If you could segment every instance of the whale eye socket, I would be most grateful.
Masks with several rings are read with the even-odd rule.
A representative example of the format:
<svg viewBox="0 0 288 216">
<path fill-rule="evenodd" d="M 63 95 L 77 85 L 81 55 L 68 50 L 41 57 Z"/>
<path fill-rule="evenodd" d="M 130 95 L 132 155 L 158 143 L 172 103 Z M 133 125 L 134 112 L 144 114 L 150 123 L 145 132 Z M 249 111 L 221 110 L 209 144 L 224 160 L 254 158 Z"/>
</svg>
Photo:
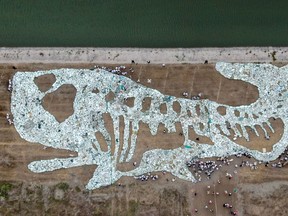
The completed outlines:
<svg viewBox="0 0 288 216">
<path fill-rule="evenodd" d="M 46 75 L 42 75 L 34 78 L 34 82 L 37 86 L 38 88 L 41 92 L 45 92 L 49 90 L 56 81 L 56 78 L 54 74 L 44 74 Z"/>
<path fill-rule="evenodd" d="M 42 99 L 41 103 L 44 109 L 54 116 L 59 123 L 63 122 L 74 113 L 73 103 L 74 103 L 75 98 L 77 90 L 74 86 L 75 85 L 67 84 L 62 84 L 56 91 L 46 94 Z"/>
</svg>

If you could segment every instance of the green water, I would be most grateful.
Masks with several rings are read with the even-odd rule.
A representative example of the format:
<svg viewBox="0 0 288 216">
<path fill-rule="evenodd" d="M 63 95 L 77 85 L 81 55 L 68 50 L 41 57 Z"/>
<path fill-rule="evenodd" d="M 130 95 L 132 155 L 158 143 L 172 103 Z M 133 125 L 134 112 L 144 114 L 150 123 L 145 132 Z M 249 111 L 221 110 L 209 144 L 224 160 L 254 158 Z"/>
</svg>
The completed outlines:
<svg viewBox="0 0 288 216">
<path fill-rule="evenodd" d="M 99 47 L 213 47 L 236 46 L 288 46 L 288 0 L 271 1 L 261 0 L 219 0 L 209 1 L 201 0 L 197 1 L 193 0 L 108 0 L 85 0 L 71 1 L 65 0 L 0 0 L 0 46 L 32 46 L 79 46 L 84 47 L 88 46 Z"/>
</svg>

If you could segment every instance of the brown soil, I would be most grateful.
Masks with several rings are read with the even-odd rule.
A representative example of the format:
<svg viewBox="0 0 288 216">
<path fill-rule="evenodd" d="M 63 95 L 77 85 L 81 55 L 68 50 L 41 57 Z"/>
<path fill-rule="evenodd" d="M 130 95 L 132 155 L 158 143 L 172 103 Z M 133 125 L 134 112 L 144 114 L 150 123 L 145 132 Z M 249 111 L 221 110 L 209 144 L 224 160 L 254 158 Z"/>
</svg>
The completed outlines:
<svg viewBox="0 0 288 216">
<path fill-rule="evenodd" d="M 114 185 L 90 191 L 84 190 L 85 186 L 95 170 L 96 166 L 85 166 L 38 174 L 28 170 L 27 166 L 31 161 L 61 157 L 69 157 L 78 153 L 44 147 L 40 144 L 27 142 L 20 137 L 13 126 L 8 124 L 6 120 L 6 113 L 10 113 L 10 94 L 7 90 L 8 79 L 11 79 L 16 71 L 32 71 L 62 68 L 93 68 L 93 64 L 1 64 L 0 69 L 0 174 L 1 178 L 0 191 L 4 183 L 10 183 L 14 186 L 8 193 L 8 198 L 1 198 L 0 215 L 164 215 L 230 215 L 229 210 L 222 205 L 227 202 L 233 205 L 233 210 L 237 209 L 241 215 L 287 215 L 288 208 L 286 204 L 288 179 L 287 167 L 279 168 L 265 167 L 263 163 L 255 170 L 245 167 L 240 168 L 239 165 L 244 159 L 253 162 L 254 159 L 230 157 L 231 161 L 229 166 L 225 164 L 208 180 L 202 172 L 202 181 L 196 184 L 180 180 L 167 173 L 152 173 L 160 175 L 157 181 L 150 180 L 142 182 L 131 177 L 123 177 Z M 235 106 L 245 104 L 249 104 L 257 100 L 258 92 L 256 87 L 241 81 L 235 81 L 229 80 L 216 73 L 213 64 L 201 64 L 193 65 L 189 64 L 160 66 L 151 64 L 139 65 L 132 64 L 125 67 L 134 67 L 134 73 L 130 72 L 126 75 L 146 86 L 157 89 L 163 93 L 183 98 L 182 92 L 189 92 L 189 97 L 202 93 L 203 97 L 221 103 Z M 144 152 L 154 148 L 176 148 L 182 144 L 181 127 L 177 127 L 177 132 L 171 134 L 164 132 L 165 128 L 160 126 L 157 136 L 153 137 L 145 125 L 141 125 L 135 154 L 131 163 L 119 164 L 119 169 L 129 170 L 134 168 L 132 162 L 139 162 Z M 75 92 L 71 89 L 63 89 L 54 95 L 50 95 L 47 101 L 43 101 L 43 106 L 50 111 L 61 121 L 74 112 L 71 108 Z M 275 120 L 274 127 L 276 132 L 270 140 L 266 140 L 263 135 L 251 137 L 253 142 L 238 141 L 239 143 L 250 148 L 261 150 L 265 146 L 268 152 L 274 143 L 279 139 L 283 126 L 281 121 Z M 46 91 L 53 83 L 53 76 L 35 80 L 41 90 Z M 227 172 L 233 174 L 231 181 L 225 176 Z M 206 143 L 207 138 L 201 137 L 199 142 Z M 190 138 L 197 139 L 192 130 Z M 224 193 L 225 189 L 233 194 L 230 196 Z M 68 183 L 67 187 L 61 182 Z M 174 110 L 179 109 L 176 104 Z M 165 106 L 161 109 L 165 113 Z M 196 207 L 199 213 L 195 213 Z M 151 83 L 147 81 L 151 78 Z M 238 168 L 234 168 L 237 163 Z"/>
</svg>

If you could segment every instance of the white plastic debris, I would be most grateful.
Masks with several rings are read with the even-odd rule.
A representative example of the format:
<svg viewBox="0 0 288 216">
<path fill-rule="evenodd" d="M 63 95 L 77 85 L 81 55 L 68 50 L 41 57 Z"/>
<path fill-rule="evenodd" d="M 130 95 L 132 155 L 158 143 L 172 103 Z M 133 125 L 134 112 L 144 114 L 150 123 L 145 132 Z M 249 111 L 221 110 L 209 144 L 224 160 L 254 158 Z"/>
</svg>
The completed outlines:
<svg viewBox="0 0 288 216">
<path fill-rule="evenodd" d="M 170 172 L 175 176 L 182 179 L 195 182 L 196 180 L 185 163 L 194 158 L 223 157 L 238 154 L 246 154 L 264 162 L 274 160 L 284 151 L 288 144 L 287 121 L 287 82 L 288 70 L 287 66 L 279 68 L 269 64 L 233 64 L 220 62 L 216 64 L 216 69 L 226 78 L 246 81 L 258 87 L 259 93 L 259 98 L 256 102 L 249 105 L 234 107 L 217 103 L 206 99 L 200 100 L 192 100 L 165 95 L 156 90 L 145 87 L 138 83 L 133 81 L 117 73 L 125 68 L 120 66 L 108 72 L 106 67 L 89 70 L 85 69 L 63 69 L 47 71 L 29 72 L 17 72 L 13 78 L 12 87 L 11 110 L 15 127 L 22 138 L 30 142 L 39 143 L 48 147 L 71 150 L 77 152 L 78 156 L 67 158 L 58 158 L 47 160 L 34 161 L 27 166 L 30 170 L 38 173 L 60 169 L 93 164 L 97 164 L 97 169 L 87 185 L 86 189 L 93 189 L 112 184 L 122 176 L 140 176 L 150 172 L 159 171 Z M 168 132 L 175 132 L 175 123 L 180 123 L 183 131 L 184 142 L 181 147 L 173 149 L 154 149 L 146 151 L 137 167 L 130 171 L 124 172 L 117 170 L 117 163 L 128 162 L 132 159 L 136 147 L 140 121 L 148 124 L 152 135 L 156 134 L 160 123 L 164 124 Z M 284 124 L 284 131 L 282 137 L 274 146 L 271 152 L 266 152 L 251 150 L 236 143 L 229 139 L 230 132 L 227 127 L 234 131 L 237 137 L 243 137 L 249 142 L 249 136 L 245 128 L 250 127 L 256 133 L 255 125 L 259 125 L 268 136 L 268 133 L 262 125 L 266 123 L 273 133 L 274 130 L 269 121 L 270 118 L 280 118 Z M 45 110 L 40 102 L 46 94 L 56 91 L 63 84 L 72 84 L 77 90 L 74 105 L 74 113 L 62 123 L 57 122 L 55 117 Z M 57 80 L 50 89 L 44 93 L 40 91 L 34 82 L 34 78 L 45 74 L 54 74 Z M 214 145 L 206 144 L 199 145 L 188 138 L 188 127 L 193 127 L 194 131 L 200 136 L 210 137 Z M 114 136 L 109 133 L 104 124 L 103 115 L 109 113 L 113 121 Z M 102 151 L 94 132 L 100 132 L 107 142 L 108 151 Z M 125 125 L 123 138 L 124 146 L 120 148 L 119 116 L 123 116 Z M 145 97 L 150 97 L 152 102 L 150 110 L 142 112 L 142 102 Z M 135 97 L 134 107 L 125 106 L 124 98 Z M 174 102 L 178 102 L 181 106 L 181 113 L 175 112 L 172 107 Z M 226 115 L 222 115 L 216 110 L 220 106 L 226 108 Z M 162 103 L 166 104 L 167 113 L 161 113 L 159 108 Z M 106 96 L 109 92 L 113 92 L 115 96 L 113 100 L 107 101 Z M 242 134 L 238 131 L 236 124 L 242 128 Z M 196 107 L 200 108 L 200 115 L 195 115 L 197 112 Z M 114 153 L 111 150 L 114 142 L 116 143 Z M 96 88 L 100 91 L 96 94 L 91 92 Z M 131 141 L 130 146 L 126 143 L 129 137 Z M 239 111 L 240 115 L 235 115 L 235 111 Z M 133 130 L 130 134 L 130 125 Z M 117 160 L 119 154 L 121 161 Z M 197 179 L 201 182 L 201 176 Z M 112 137 L 116 137 L 113 142 Z"/>
</svg>

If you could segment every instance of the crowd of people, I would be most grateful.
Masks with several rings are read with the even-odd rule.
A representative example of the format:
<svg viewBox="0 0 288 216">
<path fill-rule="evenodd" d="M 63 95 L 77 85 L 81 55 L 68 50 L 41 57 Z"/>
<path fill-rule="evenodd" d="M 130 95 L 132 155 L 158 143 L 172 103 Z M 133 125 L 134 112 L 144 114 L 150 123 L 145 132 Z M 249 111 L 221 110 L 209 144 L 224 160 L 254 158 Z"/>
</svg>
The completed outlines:
<svg viewBox="0 0 288 216">
<path fill-rule="evenodd" d="M 9 113 L 6 114 L 6 119 L 9 125 L 13 124 L 14 123 Z"/>
<path fill-rule="evenodd" d="M 206 174 L 208 179 L 210 179 L 211 176 L 214 171 L 219 169 L 217 163 L 214 161 L 209 160 L 207 161 L 203 161 L 199 159 L 195 159 L 195 160 L 188 161 L 186 165 L 189 167 L 191 167 L 195 174 L 198 173 L 197 175 L 202 173 Z"/>
<path fill-rule="evenodd" d="M 12 90 L 12 80 L 10 78 L 8 81 L 8 86 L 7 90 L 11 92 Z"/>
<path fill-rule="evenodd" d="M 97 69 L 101 69 L 105 70 L 114 74 L 126 76 L 124 75 L 127 75 L 129 70 L 129 72 L 132 72 L 133 74 L 134 70 L 133 68 L 129 68 L 129 69 L 127 72 L 126 67 L 127 66 L 122 65 L 114 67 L 115 68 L 102 66 L 96 65 L 95 64 L 94 68 L 91 68 L 91 70 Z"/>
<path fill-rule="evenodd" d="M 157 174 L 153 175 L 150 173 L 146 174 L 148 175 L 135 176 L 134 178 L 138 180 L 144 181 L 148 181 L 149 179 L 155 181 L 153 180 L 157 180 L 159 178 Z"/>
</svg>

